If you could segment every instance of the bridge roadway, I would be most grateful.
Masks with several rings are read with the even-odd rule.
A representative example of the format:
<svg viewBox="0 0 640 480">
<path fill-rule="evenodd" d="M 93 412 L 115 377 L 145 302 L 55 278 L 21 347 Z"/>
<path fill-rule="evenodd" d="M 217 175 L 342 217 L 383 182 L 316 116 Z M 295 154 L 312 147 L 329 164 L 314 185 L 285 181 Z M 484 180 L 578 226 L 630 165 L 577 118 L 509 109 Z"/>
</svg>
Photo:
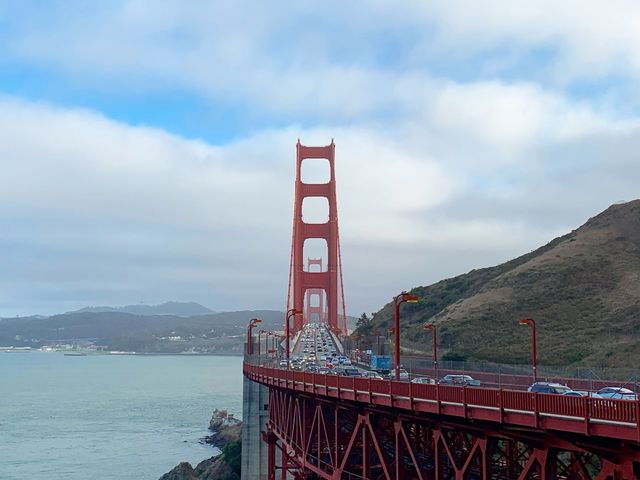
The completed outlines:
<svg viewBox="0 0 640 480">
<path fill-rule="evenodd" d="M 634 401 L 541 394 L 500 388 L 418 384 L 384 380 L 313 373 L 255 364 L 248 358 L 244 365 L 244 376 L 269 388 L 269 419 L 264 439 L 269 443 L 270 461 L 275 473 L 275 447 L 283 452 L 280 467 L 297 477 L 344 478 L 490 479 L 586 479 L 612 480 L 640 478 L 640 401 Z"/>
</svg>

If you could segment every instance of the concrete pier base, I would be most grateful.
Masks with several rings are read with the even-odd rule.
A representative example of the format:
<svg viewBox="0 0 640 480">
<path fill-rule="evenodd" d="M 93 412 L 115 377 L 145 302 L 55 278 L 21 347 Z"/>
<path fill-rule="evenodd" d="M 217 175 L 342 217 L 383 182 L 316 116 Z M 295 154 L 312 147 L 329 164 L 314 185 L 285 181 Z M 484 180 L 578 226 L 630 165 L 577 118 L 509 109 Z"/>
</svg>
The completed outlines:
<svg viewBox="0 0 640 480">
<path fill-rule="evenodd" d="M 262 441 L 262 432 L 266 432 L 266 424 L 268 420 L 268 412 L 269 390 L 264 386 L 244 378 L 243 383 L 243 414 L 242 437 L 241 470 L 241 480 L 268 480 L 268 444 Z"/>
</svg>

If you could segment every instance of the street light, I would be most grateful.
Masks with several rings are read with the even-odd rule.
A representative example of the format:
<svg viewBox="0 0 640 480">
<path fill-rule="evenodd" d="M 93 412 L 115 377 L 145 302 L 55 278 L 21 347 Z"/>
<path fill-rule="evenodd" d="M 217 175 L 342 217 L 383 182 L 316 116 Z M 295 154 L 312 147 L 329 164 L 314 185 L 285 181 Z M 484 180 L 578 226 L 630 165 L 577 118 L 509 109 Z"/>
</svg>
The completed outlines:
<svg viewBox="0 0 640 480">
<path fill-rule="evenodd" d="M 273 335 L 272 332 L 266 331 L 265 332 L 266 335 L 265 340 L 265 348 L 267 356 L 271 353 L 270 342 L 269 340 L 271 335 Z"/>
<path fill-rule="evenodd" d="M 380 341 L 381 333 L 378 331 L 376 331 L 372 333 L 377 339 L 376 354 L 378 357 L 380 354 Z"/>
<path fill-rule="evenodd" d="M 288 370 L 290 367 L 290 317 L 303 313 L 300 309 L 291 308 L 293 309 L 288 310 L 286 315 L 285 330 L 285 344 L 287 368 Z"/>
<path fill-rule="evenodd" d="M 281 340 L 282 336 L 275 333 L 273 333 L 274 339 L 274 346 L 275 356 L 278 357 L 280 352 L 279 349 L 279 342 L 281 342 Z"/>
<path fill-rule="evenodd" d="M 416 295 L 410 294 L 404 291 L 398 295 L 394 299 L 395 313 L 394 324 L 395 346 L 395 376 L 398 382 L 400 378 L 400 305 L 405 302 L 410 303 L 418 303 L 418 298 Z"/>
<path fill-rule="evenodd" d="M 518 321 L 518 325 L 527 325 L 531 327 L 532 331 L 532 359 L 533 379 L 535 383 L 537 380 L 537 360 L 536 337 L 536 323 L 534 319 L 530 318 L 526 318 Z"/>
<path fill-rule="evenodd" d="M 265 330 L 260 329 L 258 336 L 258 356 L 261 356 L 261 352 L 262 334 L 267 334 L 269 333 Z M 265 350 L 267 350 L 267 345 L 265 345 Z"/>
<path fill-rule="evenodd" d="M 433 360 L 435 376 L 437 381 L 438 375 L 438 371 L 437 348 L 437 329 L 435 323 L 427 323 L 422 327 L 426 330 L 432 330 L 433 334 Z"/>
<path fill-rule="evenodd" d="M 273 354 L 275 354 L 270 356 L 274 357 L 275 356 L 276 348 L 276 334 L 273 332 L 268 332 L 267 336 L 268 348 L 268 353 Z M 269 343 L 269 338 L 271 338 L 271 340 Z"/>
<path fill-rule="evenodd" d="M 247 352 L 248 356 L 253 354 L 252 341 L 252 330 L 257 324 L 262 322 L 263 321 L 257 318 L 252 318 L 254 319 L 251 319 L 248 325 L 247 340 Z"/>
</svg>

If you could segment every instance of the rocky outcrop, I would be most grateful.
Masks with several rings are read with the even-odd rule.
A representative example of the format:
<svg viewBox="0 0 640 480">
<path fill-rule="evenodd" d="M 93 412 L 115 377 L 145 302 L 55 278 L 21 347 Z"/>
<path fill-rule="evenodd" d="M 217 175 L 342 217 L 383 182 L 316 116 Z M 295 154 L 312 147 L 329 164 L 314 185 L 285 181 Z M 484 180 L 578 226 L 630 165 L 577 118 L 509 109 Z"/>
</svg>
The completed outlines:
<svg viewBox="0 0 640 480">
<path fill-rule="evenodd" d="M 213 433 L 201 440 L 205 443 L 210 444 L 222 450 L 221 454 L 202 461 L 194 468 L 187 462 L 183 462 L 161 477 L 160 480 L 240 480 L 240 470 L 241 428 L 242 422 L 226 411 L 216 409 L 210 421 L 209 428 Z"/>
<path fill-rule="evenodd" d="M 162 476 L 159 480 L 199 480 L 199 477 L 197 477 L 193 468 L 188 462 L 182 462 L 177 466 L 167 473 Z"/>
<path fill-rule="evenodd" d="M 239 419 L 235 418 L 233 414 L 229 414 L 226 410 L 221 410 L 215 409 L 208 428 L 212 433 L 212 434 L 202 439 L 203 442 L 217 447 L 221 449 L 227 443 L 239 440 L 241 436 L 242 423 Z"/>
<path fill-rule="evenodd" d="M 195 477 L 199 480 L 239 480 L 239 472 L 235 472 L 234 469 L 227 461 L 224 454 L 216 457 L 212 457 L 201 462 L 197 465 L 194 471 Z"/>
</svg>

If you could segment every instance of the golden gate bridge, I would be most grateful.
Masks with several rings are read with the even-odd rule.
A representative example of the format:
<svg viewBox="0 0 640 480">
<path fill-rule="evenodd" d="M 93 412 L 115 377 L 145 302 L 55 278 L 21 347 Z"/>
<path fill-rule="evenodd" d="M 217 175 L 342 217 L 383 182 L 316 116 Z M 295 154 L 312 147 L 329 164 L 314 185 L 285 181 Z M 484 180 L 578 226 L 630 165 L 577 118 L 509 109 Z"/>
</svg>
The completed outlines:
<svg viewBox="0 0 640 480">
<path fill-rule="evenodd" d="M 501 379 L 489 373 L 482 373 L 482 386 L 410 383 L 392 375 L 387 379 L 339 376 L 332 374 L 291 370 L 288 340 L 284 364 L 274 357 L 275 347 L 262 356 L 249 327 L 243 371 L 245 377 L 242 478 L 249 480 L 304 479 L 441 480 L 629 480 L 640 478 L 640 401 L 529 392 L 522 388 L 499 388 Z M 294 213 L 285 335 L 298 336 L 308 323 L 325 323 L 336 344 L 347 334 L 335 184 L 335 144 L 319 147 L 302 146 L 298 140 L 297 147 Z M 310 158 L 327 159 L 330 169 L 330 180 L 322 184 L 303 184 L 300 173 L 303 161 Z M 329 220 L 320 224 L 305 223 L 302 214 L 304 198 L 325 197 L 329 205 Z M 311 258 L 304 259 L 304 242 L 313 238 L 325 239 L 327 246 L 327 268 L 323 271 L 323 259 Z M 399 345 L 395 346 L 395 368 L 399 367 Z M 319 271 L 311 271 L 311 266 L 319 266 Z"/>
</svg>

